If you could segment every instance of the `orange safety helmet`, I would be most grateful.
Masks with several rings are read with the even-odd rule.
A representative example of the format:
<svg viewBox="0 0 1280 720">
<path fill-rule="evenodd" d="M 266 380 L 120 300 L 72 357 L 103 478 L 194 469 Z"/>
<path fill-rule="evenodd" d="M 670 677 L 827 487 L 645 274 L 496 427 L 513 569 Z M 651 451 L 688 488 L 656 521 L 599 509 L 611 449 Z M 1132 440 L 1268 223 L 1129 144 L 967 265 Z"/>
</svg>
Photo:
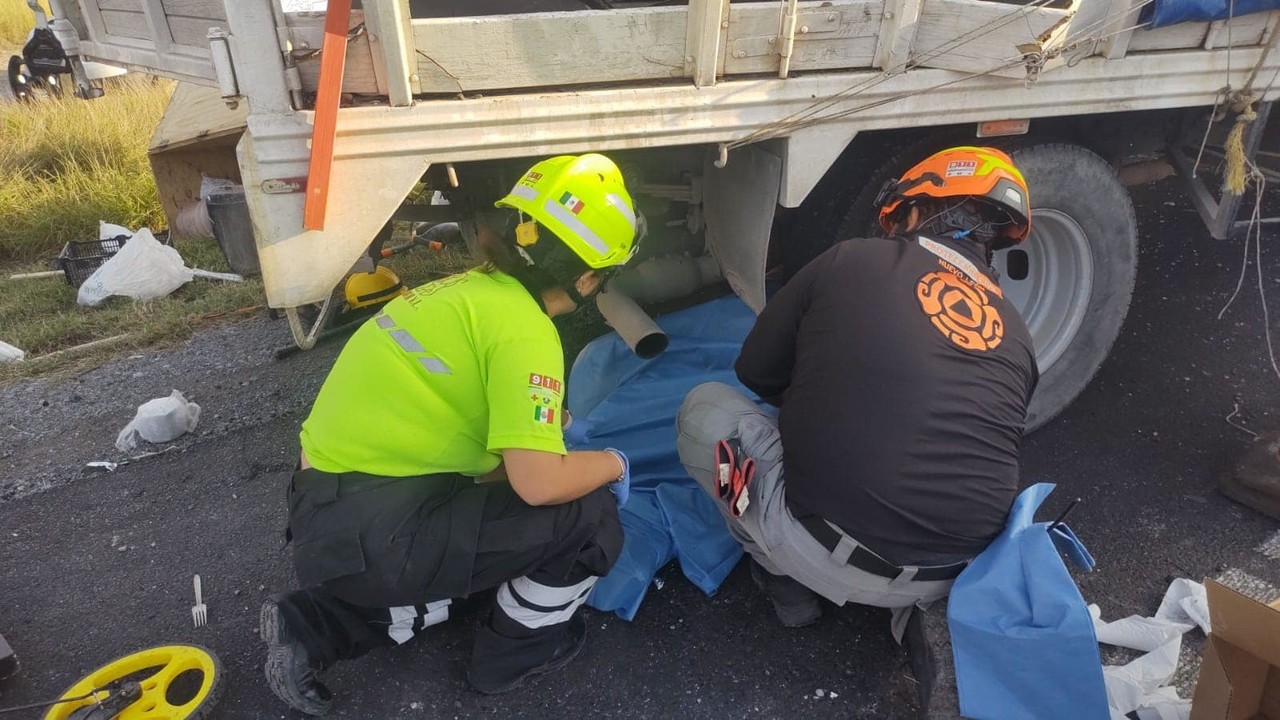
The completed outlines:
<svg viewBox="0 0 1280 720">
<path fill-rule="evenodd" d="M 957 198 L 968 197 L 983 201 L 1008 213 L 1012 222 L 997 229 L 994 247 L 1000 249 L 1024 241 L 1030 233 L 1030 213 L 1029 192 L 1023 175 L 1006 153 L 991 147 L 962 146 L 944 150 L 928 157 L 907 171 L 900 179 L 887 181 L 874 201 L 879 208 L 879 223 L 886 233 L 894 232 L 894 215 L 904 201 L 910 203 L 912 198 Z"/>
</svg>

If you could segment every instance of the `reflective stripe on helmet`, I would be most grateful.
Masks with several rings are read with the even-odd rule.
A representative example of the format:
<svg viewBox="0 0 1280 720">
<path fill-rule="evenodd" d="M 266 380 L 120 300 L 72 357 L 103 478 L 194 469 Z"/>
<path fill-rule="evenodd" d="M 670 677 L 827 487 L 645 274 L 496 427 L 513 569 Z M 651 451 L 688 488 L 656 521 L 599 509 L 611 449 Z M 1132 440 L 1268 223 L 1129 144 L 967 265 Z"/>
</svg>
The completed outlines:
<svg viewBox="0 0 1280 720">
<path fill-rule="evenodd" d="M 548 199 L 544 205 L 544 210 L 550 215 L 563 224 L 585 242 L 602 257 L 606 256 L 611 252 L 608 246 L 597 233 L 589 228 L 576 216 L 569 210 L 554 200 Z"/>
<path fill-rule="evenodd" d="M 538 191 L 532 187 L 522 183 L 518 183 L 511 189 L 510 194 L 526 200 L 536 200 L 538 196 Z"/>
<path fill-rule="evenodd" d="M 606 201 L 611 205 L 616 208 L 627 218 L 634 234 L 637 224 L 637 219 L 632 209 L 625 200 L 613 193 L 606 194 Z"/>
</svg>

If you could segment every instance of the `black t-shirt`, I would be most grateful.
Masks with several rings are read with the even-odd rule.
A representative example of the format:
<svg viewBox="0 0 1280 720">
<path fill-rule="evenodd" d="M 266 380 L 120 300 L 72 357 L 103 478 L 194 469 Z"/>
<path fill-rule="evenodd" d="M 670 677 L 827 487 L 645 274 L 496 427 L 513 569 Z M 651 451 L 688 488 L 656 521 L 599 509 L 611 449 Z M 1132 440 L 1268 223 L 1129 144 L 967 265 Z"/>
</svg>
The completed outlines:
<svg viewBox="0 0 1280 720">
<path fill-rule="evenodd" d="M 1031 336 L 1013 304 L 1003 297 L 976 245 L 967 240 L 912 238 L 850 240 L 838 244 L 805 267 L 769 301 L 745 343 L 735 368 L 742 383 L 765 398 L 785 395 L 780 417 L 788 504 L 797 515 L 817 514 L 895 564 L 949 563 L 979 553 L 1002 529 L 1019 480 L 1018 452 L 1028 403 L 1038 378 Z"/>
</svg>

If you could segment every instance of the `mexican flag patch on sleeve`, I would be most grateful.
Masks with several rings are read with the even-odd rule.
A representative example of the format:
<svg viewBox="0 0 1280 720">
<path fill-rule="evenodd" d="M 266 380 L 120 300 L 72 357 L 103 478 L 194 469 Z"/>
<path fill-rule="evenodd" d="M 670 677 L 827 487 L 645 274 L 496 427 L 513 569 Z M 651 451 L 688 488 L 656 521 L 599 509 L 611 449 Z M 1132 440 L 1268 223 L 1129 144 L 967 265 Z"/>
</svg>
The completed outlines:
<svg viewBox="0 0 1280 720">
<path fill-rule="evenodd" d="M 549 424 L 554 424 L 555 420 L 555 409 L 548 407 L 540 406 L 535 408 L 535 413 L 534 418 L 537 422 Z"/>
</svg>

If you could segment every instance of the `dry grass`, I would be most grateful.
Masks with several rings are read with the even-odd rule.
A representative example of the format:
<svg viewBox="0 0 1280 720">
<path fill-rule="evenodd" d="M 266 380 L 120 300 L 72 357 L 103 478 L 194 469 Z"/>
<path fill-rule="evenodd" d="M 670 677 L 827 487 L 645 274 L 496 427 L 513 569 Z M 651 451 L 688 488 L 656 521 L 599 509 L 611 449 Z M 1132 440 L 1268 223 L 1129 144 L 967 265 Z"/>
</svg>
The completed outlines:
<svg viewBox="0 0 1280 720">
<path fill-rule="evenodd" d="M 159 227 L 164 221 L 147 157 L 148 141 L 162 115 L 173 86 L 169 81 L 155 81 L 145 76 L 132 75 L 110 83 L 105 96 L 89 102 L 70 97 L 0 105 L 0 176 L 6 179 L 0 186 L 0 263 L 32 260 L 56 254 L 66 240 L 95 238 L 99 220 L 105 219 L 122 225 Z"/>
<path fill-rule="evenodd" d="M 25 43 L 28 35 L 34 25 L 33 15 L 25 0 L 0 0 L 0 48 L 11 47 L 19 47 Z M 48 11 L 48 0 L 40 0 L 40 4 Z"/>
<path fill-rule="evenodd" d="M 76 305 L 76 290 L 59 277 L 14 281 L 7 279 L 9 273 L 45 269 L 39 265 L 9 267 L 0 281 L 0 338 L 26 351 L 32 361 L 0 366 L 0 383 L 18 377 L 46 374 L 72 367 L 78 369 L 92 367 L 119 354 L 146 347 L 171 344 L 190 337 L 195 331 L 261 310 L 236 311 L 263 303 L 261 282 L 233 283 L 196 279 L 165 298 L 145 303 L 117 297 L 94 309 Z M 188 266 L 223 271 L 228 270 L 217 246 L 209 241 L 178 241 L 177 246 Z M 121 334 L 129 334 L 127 342 L 78 353 L 62 354 L 44 361 L 38 358 L 49 353 Z"/>
<path fill-rule="evenodd" d="M 91 367 L 123 352 L 181 341 L 199 329 L 242 316 L 236 311 L 263 303 L 262 284 L 256 280 L 240 284 L 195 280 L 164 299 L 143 303 L 115 297 L 99 308 L 82 308 L 75 303 L 76 291 L 59 278 L 9 281 L 9 274 L 44 270 L 68 240 L 96 239 L 99 220 L 135 227 L 164 228 L 164 218 L 147 158 L 148 141 L 163 113 L 174 84 L 134 74 L 109 81 L 105 96 L 96 100 L 46 99 L 24 104 L 0 103 L 0 243 L 0 339 L 25 350 L 31 359 L 88 342 L 127 333 L 130 339 L 122 344 L 0 367 L 0 383 L 17 377 L 57 373 Z M 189 266 L 213 270 L 227 270 L 217 245 L 211 241 L 179 242 L 178 248 Z M 0 19 L 9 14 L 16 0 L 0 0 Z"/>
</svg>

